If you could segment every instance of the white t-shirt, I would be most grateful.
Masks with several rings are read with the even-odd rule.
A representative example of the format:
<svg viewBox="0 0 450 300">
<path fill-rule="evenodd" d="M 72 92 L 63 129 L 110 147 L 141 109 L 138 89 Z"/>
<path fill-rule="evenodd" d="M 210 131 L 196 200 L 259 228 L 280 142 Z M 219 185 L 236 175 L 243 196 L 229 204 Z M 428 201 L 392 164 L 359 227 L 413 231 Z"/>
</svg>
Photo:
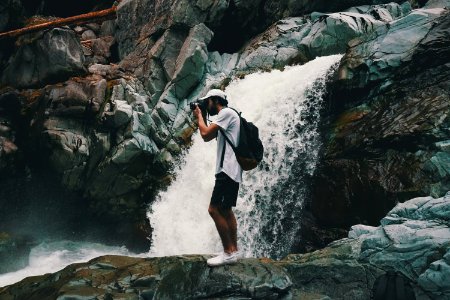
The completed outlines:
<svg viewBox="0 0 450 300">
<path fill-rule="evenodd" d="M 242 182 L 242 173 L 243 171 L 237 160 L 233 149 L 226 140 L 221 131 L 219 130 L 217 134 L 217 149 L 216 168 L 215 173 L 225 172 L 232 179 L 237 182 Z M 214 123 L 223 129 L 225 133 L 232 143 L 236 146 L 238 142 L 240 131 L 240 119 L 237 113 L 232 109 L 228 107 L 223 107 L 217 115 L 215 120 L 210 123 Z M 220 162 L 222 155 L 224 142 L 226 144 L 224 160 L 222 169 L 220 166 Z"/>
</svg>

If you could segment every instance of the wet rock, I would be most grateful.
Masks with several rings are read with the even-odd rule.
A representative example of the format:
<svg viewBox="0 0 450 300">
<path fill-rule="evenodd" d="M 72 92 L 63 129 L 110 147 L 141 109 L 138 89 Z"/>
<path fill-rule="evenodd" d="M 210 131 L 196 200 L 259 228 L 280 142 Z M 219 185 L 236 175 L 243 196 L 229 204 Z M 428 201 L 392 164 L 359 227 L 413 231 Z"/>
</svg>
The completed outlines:
<svg viewBox="0 0 450 300">
<path fill-rule="evenodd" d="M 19 292 L 21 297 L 30 297 L 34 299 L 31 294 L 40 295 L 41 299 L 51 299 L 57 295 L 61 298 L 96 296 L 108 294 L 112 298 L 133 299 L 139 295 L 156 299 L 171 299 L 186 298 L 193 299 L 209 297 L 249 297 L 253 299 L 279 299 L 288 293 L 292 283 L 282 268 L 276 266 L 262 259 L 248 259 L 244 262 L 234 266 L 212 269 L 206 265 L 206 259 L 211 256 L 193 255 L 186 255 L 177 257 L 147 258 L 138 258 L 115 256 L 103 256 L 88 262 L 67 267 L 58 273 L 40 277 L 42 284 L 30 290 L 25 287 L 29 284 L 26 280 L 21 282 L 23 289 Z M 99 264 L 111 266 L 107 268 L 96 268 Z M 42 292 L 44 286 L 54 291 Z M 4 288 L 4 293 L 0 294 L 3 298 L 8 290 Z M 51 287 L 55 284 L 59 285 L 56 290 Z M 13 291 L 11 295 L 17 293 Z"/>
<path fill-rule="evenodd" d="M 88 40 L 83 43 L 83 48 L 85 56 L 86 56 L 85 63 L 88 66 L 99 63 L 100 64 L 107 64 L 111 61 L 112 57 L 111 50 L 115 42 L 114 37 L 110 36 L 106 36 L 98 38 L 93 38 Z"/>
<path fill-rule="evenodd" d="M 401 66 L 402 64 L 411 60 L 415 49 L 421 41 L 430 31 L 433 26 L 434 20 L 449 12 L 443 9 L 436 8 L 434 9 L 416 9 L 406 16 L 390 23 L 389 27 L 379 27 L 372 33 L 359 39 L 355 39 L 349 44 L 350 48 L 344 59 L 342 66 L 339 71 L 339 78 L 342 84 L 346 84 L 358 87 L 366 86 L 371 83 L 385 79 L 392 74 L 394 70 Z"/>
<path fill-rule="evenodd" d="M 212 255 L 185 255 L 162 257 L 134 257 L 107 255 L 92 259 L 88 262 L 73 264 L 56 273 L 27 278 L 18 283 L 0 289 L 0 298 L 52 299 L 57 295 L 61 297 L 93 297 L 105 295 L 112 298 L 133 299 L 139 296 L 155 299 L 196 299 L 213 298 L 294 299 L 298 296 L 314 299 L 371 299 L 375 280 L 388 271 L 395 271 L 404 275 L 411 284 L 417 299 L 448 298 L 450 291 L 447 278 L 450 274 L 448 246 L 450 242 L 450 193 L 445 197 L 435 199 L 431 197 L 414 198 L 393 208 L 377 227 L 359 225 L 353 226 L 348 237 L 331 243 L 324 249 L 304 254 L 291 254 L 279 260 L 264 258 L 243 258 L 236 264 L 210 268 L 205 262 Z"/>
<path fill-rule="evenodd" d="M 207 1 L 193 2 L 182 0 L 167 2 L 153 2 L 146 0 L 123 1 L 118 7 L 117 34 L 121 59 L 126 56 L 141 42 L 141 38 L 155 36 L 175 25 L 180 26 L 192 27 L 198 24 L 203 23 L 216 33 L 211 46 L 210 50 L 230 53 L 238 51 L 246 41 L 267 29 L 272 24 L 278 20 L 291 16 L 305 15 L 314 11 L 325 12 L 332 12 L 341 11 L 351 6 L 367 4 L 374 4 L 387 3 L 392 1 L 363 1 L 341 2 L 315 1 L 307 0 L 293 3 L 288 1 L 265 1 L 255 0 L 243 2 L 239 1 L 230 2 L 224 1 L 215 1 L 211 3 Z M 146 18 L 138 17 L 145 14 Z"/>
<path fill-rule="evenodd" d="M 449 8 L 450 6 L 450 1 L 446 0 L 430 0 L 422 7 L 425 8 L 445 8 L 445 7 Z"/>
<path fill-rule="evenodd" d="M 35 37 L 31 42 L 26 42 L 18 48 L 16 52 L 10 59 L 4 70 L 2 78 L 2 82 L 11 86 L 23 88 L 41 86 L 48 83 L 57 82 L 61 81 L 71 76 L 81 74 L 85 72 L 83 65 L 84 61 L 84 57 L 80 43 L 75 34 L 72 30 L 59 28 L 55 28 Z"/>
<path fill-rule="evenodd" d="M 21 269 L 25 267 L 29 264 L 29 254 L 31 249 L 35 244 L 31 238 L 27 236 L 12 236 L 5 232 L 0 232 L 0 274 L 3 273 L 12 272 Z"/>
<path fill-rule="evenodd" d="M 89 29 L 84 31 L 83 32 L 81 36 L 81 40 L 91 40 L 96 38 L 96 36 L 94 32 L 95 31 L 93 31 Z"/>
<path fill-rule="evenodd" d="M 412 197 L 427 195 L 441 196 L 449 189 L 448 162 L 447 152 L 441 150 L 449 138 L 446 124 L 449 117 L 449 68 L 447 59 L 450 49 L 447 37 L 450 18 L 448 12 L 440 9 L 418 10 L 395 21 L 385 33 L 371 36 L 380 40 L 381 45 L 368 38 L 353 40 L 354 44 L 343 58 L 340 68 L 336 76 L 338 80 L 330 88 L 329 109 L 323 126 L 324 138 L 323 158 L 316 171 L 316 179 L 312 209 L 315 217 L 328 226 L 349 226 L 356 223 L 376 225 L 378 220 L 397 203 Z M 402 36 L 414 35 L 408 42 L 402 42 Z M 359 51 L 365 58 L 352 55 Z M 391 44 L 380 47 L 388 39 Z M 416 29 L 422 38 L 416 39 Z M 422 20 L 416 22 L 408 23 L 412 20 Z"/>
<path fill-rule="evenodd" d="M 311 27 L 307 36 L 300 41 L 300 49 L 309 60 L 318 56 L 322 56 L 337 53 L 344 53 L 347 48 L 347 43 L 354 38 L 360 36 L 364 36 L 380 27 L 384 27 L 386 23 L 402 17 L 410 12 L 410 7 L 404 10 L 399 4 L 393 3 L 384 5 L 353 7 L 343 12 L 328 14 L 321 14 L 314 22 Z"/>
</svg>

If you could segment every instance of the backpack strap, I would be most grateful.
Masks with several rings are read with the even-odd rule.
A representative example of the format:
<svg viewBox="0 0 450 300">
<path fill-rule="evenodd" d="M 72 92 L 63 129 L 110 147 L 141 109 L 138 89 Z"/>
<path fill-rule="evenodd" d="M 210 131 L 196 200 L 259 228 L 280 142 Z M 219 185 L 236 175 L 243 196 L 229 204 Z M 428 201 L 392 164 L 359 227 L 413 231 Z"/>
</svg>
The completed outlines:
<svg viewBox="0 0 450 300">
<path fill-rule="evenodd" d="M 224 141 L 223 151 L 222 152 L 221 158 L 220 167 L 223 167 L 224 155 L 225 155 L 226 145 Z"/>
<path fill-rule="evenodd" d="M 241 113 L 243 112 L 239 112 L 235 109 L 231 107 L 227 107 L 233 110 L 237 113 L 239 117 L 241 117 Z"/>
<path fill-rule="evenodd" d="M 219 127 L 219 129 L 224 137 L 225 137 L 226 142 L 228 142 L 232 148 L 235 153 L 236 153 L 236 148 L 232 143 L 229 138 L 225 135 L 224 131 Z M 224 141 L 224 143 L 221 159 L 220 167 L 224 166 L 223 165 L 224 156 L 226 147 L 226 143 Z"/>
<path fill-rule="evenodd" d="M 226 140 L 230 145 L 235 153 L 236 155 L 236 148 L 230 140 L 225 134 L 223 130 L 219 126 L 219 129 Z M 225 142 L 224 144 L 221 158 L 220 167 L 223 167 L 223 163 L 225 152 L 226 146 Z M 239 118 L 240 118 L 241 113 L 240 113 L 235 109 L 231 107 L 228 107 L 233 110 L 238 114 Z"/>
</svg>

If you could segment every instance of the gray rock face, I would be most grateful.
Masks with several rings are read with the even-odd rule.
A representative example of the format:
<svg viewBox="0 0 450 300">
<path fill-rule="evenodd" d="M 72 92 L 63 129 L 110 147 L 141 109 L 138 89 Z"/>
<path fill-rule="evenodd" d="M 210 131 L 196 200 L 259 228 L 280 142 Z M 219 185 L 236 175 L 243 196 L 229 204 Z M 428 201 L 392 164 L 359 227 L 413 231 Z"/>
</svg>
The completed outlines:
<svg viewBox="0 0 450 300">
<path fill-rule="evenodd" d="M 405 16 L 410 12 L 411 8 L 408 2 L 401 6 L 395 3 L 383 5 L 353 7 L 343 12 L 328 14 L 322 14 L 314 19 L 309 34 L 301 40 L 299 47 L 308 59 L 313 59 L 318 56 L 322 56 L 337 53 L 345 53 L 348 41 L 359 36 L 364 36 L 380 27 L 384 27 L 386 23 L 388 23 Z"/>
<path fill-rule="evenodd" d="M 362 240 L 360 256 L 360 260 L 369 262 L 384 269 L 393 269 L 401 272 L 409 278 L 417 282 L 418 286 L 435 297 L 444 299 L 450 297 L 450 287 L 447 280 L 450 275 L 450 265 L 448 259 L 448 254 L 450 242 L 450 193 L 443 197 L 435 199 L 431 197 L 419 197 L 398 205 L 391 210 L 386 217 L 382 219 L 378 228 L 361 228 L 361 226 L 353 226 L 348 236 Z"/>
<path fill-rule="evenodd" d="M 415 198 L 400 204 L 390 211 L 378 227 L 355 225 L 349 233 L 349 237 L 333 242 L 324 249 L 305 254 L 291 254 L 278 261 L 265 258 L 244 258 L 235 264 L 211 268 L 205 262 L 211 255 L 187 255 L 147 258 L 106 255 L 96 258 L 84 263 L 73 264 L 58 272 L 25 279 L 18 283 L 0 289 L 0 299 L 54 299 L 93 298 L 98 297 L 128 299 L 194 299 L 217 298 L 274 299 L 372 299 L 375 279 L 389 271 L 395 271 L 405 275 L 412 285 L 417 299 L 447 299 L 450 295 L 448 280 L 450 273 L 449 249 L 450 241 L 450 191 L 446 197 L 435 199 L 431 197 Z"/>
<path fill-rule="evenodd" d="M 406 62 L 411 61 L 414 50 L 423 38 L 427 35 L 434 24 L 434 20 L 439 17 L 448 13 L 448 11 L 438 8 L 431 9 L 421 9 L 415 10 L 406 16 L 390 23 L 389 27 L 380 27 L 371 34 L 359 39 L 355 39 L 349 44 L 350 48 L 346 56 L 340 69 L 339 74 L 342 83 L 346 83 L 345 80 L 350 81 L 354 86 L 363 87 L 375 81 L 379 81 L 384 79 L 392 74 L 394 70 Z"/>
<path fill-rule="evenodd" d="M 227 39 L 229 33 L 238 40 L 244 42 L 267 28 L 273 23 L 288 16 L 301 16 L 315 11 L 324 12 L 334 12 L 344 10 L 352 6 L 378 4 L 404 1 L 340 1 L 336 2 L 312 0 L 294 1 L 283 0 L 279 1 L 263 1 L 259 0 L 245 1 L 197 1 L 177 0 L 156 2 L 145 0 L 122 1 L 118 8 L 118 32 L 117 36 L 119 44 L 120 53 L 122 58 L 129 54 L 142 42 L 144 38 L 157 36 L 163 31 L 171 27 L 179 26 L 192 27 L 203 22 L 223 39 Z"/>
<path fill-rule="evenodd" d="M 447 10 L 437 9 L 421 9 L 393 22 L 389 29 L 381 27 L 370 37 L 358 38 L 350 42 L 351 46 L 342 60 L 335 84 L 330 90 L 330 114 L 324 125 L 324 143 L 323 160 L 316 172 L 315 194 L 311 209 L 317 218 L 330 226 L 347 226 L 357 223 L 374 224 L 398 201 L 403 201 L 411 197 L 425 195 L 442 196 L 449 189 L 447 142 L 450 138 L 448 134 L 449 103 L 448 58 L 450 48 L 448 36 L 450 16 Z M 416 32 L 423 38 L 417 39 Z"/>
<path fill-rule="evenodd" d="M 3 73 L 2 82 L 11 86 L 23 88 L 41 86 L 47 83 L 61 81 L 70 76 L 77 74 L 81 74 L 85 72 L 83 64 L 84 58 L 80 42 L 76 37 L 74 32 L 66 29 L 54 28 L 44 33 L 41 37 L 37 37 L 33 42 L 23 44 L 10 59 Z"/>
<path fill-rule="evenodd" d="M 233 66 L 234 73 L 239 72 L 249 73 L 259 70 L 270 70 L 274 68 L 281 68 L 288 64 L 303 63 L 313 59 L 318 56 L 328 55 L 345 52 L 349 41 L 359 36 L 366 35 L 380 26 L 384 26 L 394 20 L 405 16 L 411 11 L 411 7 L 407 1 L 401 5 L 394 3 L 383 5 L 364 6 L 352 7 L 343 12 L 331 13 L 314 13 L 309 17 L 295 17 L 279 20 L 262 33 L 251 40 L 239 52 L 239 61 Z M 219 54 L 212 53 L 211 59 L 215 69 L 211 70 L 211 74 L 221 68 L 229 75 L 231 73 L 230 66 L 220 66 L 220 62 L 215 61 Z M 225 53 L 224 57 L 230 55 Z"/>
</svg>

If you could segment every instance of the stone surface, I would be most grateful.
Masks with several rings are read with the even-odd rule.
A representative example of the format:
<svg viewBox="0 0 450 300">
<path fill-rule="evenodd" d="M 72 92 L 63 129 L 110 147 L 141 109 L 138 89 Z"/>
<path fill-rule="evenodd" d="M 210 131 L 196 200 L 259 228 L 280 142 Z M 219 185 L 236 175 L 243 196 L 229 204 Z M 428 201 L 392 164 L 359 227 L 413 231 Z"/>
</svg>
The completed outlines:
<svg viewBox="0 0 450 300">
<path fill-rule="evenodd" d="M 411 8 L 407 2 L 403 6 L 393 3 L 382 5 L 353 7 L 343 12 L 328 14 L 322 14 L 315 19 L 307 36 L 301 40 L 299 48 L 309 60 L 316 57 L 338 53 L 344 53 L 347 49 L 347 45 L 350 40 L 359 36 L 365 36 L 380 27 L 384 27 L 386 23 L 389 23 L 404 16 L 409 14 Z"/>
<path fill-rule="evenodd" d="M 345 227 L 357 223 L 376 225 L 379 219 L 398 202 L 412 197 L 426 195 L 441 196 L 449 189 L 448 158 L 445 142 L 449 139 L 448 128 L 450 90 L 448 57 L 450 53 L 449 34 L 450 14 L 442 9 L 421 9 L 393 22 L 386 34 L 374 35 L 380 42 L 367 38 L 355 40 L 343 58 L 328 98 L 329 106 L 322 130 L 324 138 L 323 158 L 317 170 L 312 211 L 322 224 Z M 401 36 L 417 31 L 421 32 L 422 39 L 410 38 L 408 42 L 403 42 Z M 353 56 L 357 51 L 365 56 Z M 407 20 L 422 20 L 417 21 L 408 24 Z M 401 24 L 401 29 L 395 29 Z"/>
<path fill-rule="evenodd" d="M 96 299 L 203 299 L 207 298 L 274 299 L 371 299 L 375 281 L 380 276 L 391 270 L 404 274 L 412 285 L 417 299 L 447 299 L 450 294 L 450 287 L 447 280 L 450 275 L 450 191 L 446 197 L 438 198 L 427 197 L 415 198 L 400 204 L 391 210 L 378 227 L 354 225 L 348 237 L 334 242 L 323 249 L 305 254 L 290 254 L 279 261 L 266 258 L 244 258 L 235 264 L 210 268 L 205 262 L 211 255 L 185 255 L 149 258 L 105 255 L 86 262 L 73 264 L 56 273 L 26 278 L 15 284 L 0 288 L 0 299 L 72 299 L 89 298 Z"/>
<path fill-rule="evenodd" d="M 390 23 L 389 27 L 383 26 L 377 28 L 374 32 L 359 39 L 355 39 L 349 44 L 350 48 L 343 61 L 343 63 L 339 71 L 339 78 L 342 84 L 348 84 L 357 87 L 364 87 L 384 79 L 393 74 L 395 70 L 403 64 L 410 61 L 418 45 L 430 31 L 435 24 L 434 20 L 438 18 L 442 15 L 448 14 L 448 10 L 437 8 L 431 9 L 419 9 L 415 10 L 406 16 Z"/>
<path fill-rule="evenodd" d="M 3 72 L 2 83 L 22 88 L 42 86 L 47 83 L 62 81 L 70 76 L 78 74 L 83 74 L 85 70 L 83 65 L 84 61 L 84 57 L 80 43 L 72 30 L 58 28 L 54 28 L 42 34 L 38 33 L 34 40 L 28 42 L 24 41 L 22 45 L 18 48 L 16 52 L 10 59 Z"/>
<path fill-rule="evenodd" d="M 23 268 L 28 266 L 29 262 L 28 258 L 32 247 L 36 245 L 33 240 L 26 236 L 12 236 L 5 232 L 0 232 L 0 274 L 3 273 L 12 272 Z"/>
</svg>

